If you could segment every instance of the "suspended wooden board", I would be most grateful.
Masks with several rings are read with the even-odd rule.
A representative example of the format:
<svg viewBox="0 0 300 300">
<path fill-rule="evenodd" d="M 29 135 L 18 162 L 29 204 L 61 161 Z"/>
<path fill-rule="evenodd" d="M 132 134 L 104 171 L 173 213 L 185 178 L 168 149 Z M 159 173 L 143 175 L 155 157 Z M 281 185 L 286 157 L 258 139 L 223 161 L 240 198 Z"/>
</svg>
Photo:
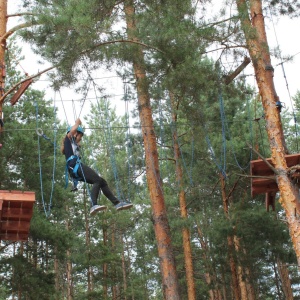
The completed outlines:
<svg viewBox="0 0 300 300">
<path fill-rule="evenodd" d="M 12 106 L 16 104 L 19 99 L 28 88 L 33 81 L 33 79 L 28 79 L 24 81 L 21 85 L 18 90 L 12 97 L 10 101 Z"/>
<path fill-rule="evenodd" d="M 35 202 L 35 193 L 26 191 L 24 192 L 20 191 L 16 191 L 0 190 L 0 240 L 21 241 L 27 241 L 29 232 L 30 224 L 33 212 L 33 206 Z"/>
<path fill-rule="evenodd" d="M 251 178 L 251 193 L 252 197 L 253 197 L 259 194 L 263 194 L 271 192 L 278 192 L 278 187 L 276 181 L 272 179 L 264 178 Z M 250 167 L 251 175 L 254 176 L 274 176 L 274 174 L 270 167 L 261 159 L 257 160 L 251 161 Z M 285 156 L 288 168 L 300 164 L 300 154 L 292 154 Z M 267 160 L 272 166 L 271 158 L 268 158 Z"/>
</svg>

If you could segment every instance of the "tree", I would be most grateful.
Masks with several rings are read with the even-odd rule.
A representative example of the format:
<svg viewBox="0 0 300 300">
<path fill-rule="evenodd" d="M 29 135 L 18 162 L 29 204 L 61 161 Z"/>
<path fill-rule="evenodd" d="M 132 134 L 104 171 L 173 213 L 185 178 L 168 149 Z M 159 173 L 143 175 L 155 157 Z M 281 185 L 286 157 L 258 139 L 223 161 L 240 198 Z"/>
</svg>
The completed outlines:
<svg viewBox="0 0 300 300">
<path fill-rule="evenodd" d="M 298 234 L 300 222 L 294 212 L 300 213 L 300 201 L 299 190 L 294 184 L 289 176 L 285 156 L 287 153 L 280 115 L 280 111 L 277 104 L 279 97 L 277 96 L 273 80 L 273 69 L 271 61 L 265 29 L 262 5 L 262 1 L 252 0 L 248 2 L 241 0 L 237 0 L 236 3 L 238 10 L 242 28 L 244 33 L 249 53 L 254 67 L 257 83 L 261 97 L 266 121 L 266 127 L 268 134 L 272 161 L 276 178 L 280 193 L 280 202 L 284 208 L 288 222 L 291 239 L 292 239 L 298 262 L 300 265 L 300 235 Z M 247 14 L 250 13 L 251 20 Z"/>
</svg>

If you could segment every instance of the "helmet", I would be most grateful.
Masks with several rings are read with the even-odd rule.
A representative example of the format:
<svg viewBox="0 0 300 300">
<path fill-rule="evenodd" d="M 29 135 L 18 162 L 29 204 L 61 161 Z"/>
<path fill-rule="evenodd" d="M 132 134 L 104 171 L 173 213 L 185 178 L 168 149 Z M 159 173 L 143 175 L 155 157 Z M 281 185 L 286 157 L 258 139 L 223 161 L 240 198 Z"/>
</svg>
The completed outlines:
<svg viewBox="0 0 300 300">
<path fill-rule="evenodd" d="M 84 129 L 80 126 L 78 126 L 77 131 L 78 132 L 82 134 L 83 136 L 84 134 Z M 71 126 L 68 126 L 67 131 L 67 135 L 71 130 Z"/>
<path fill-rule="evenodd" d="M 83 136 L 84 134 L 84 129 L 80 126 L 78 126 L 77 131 L 78 132 L 82 134 Z"/>
</svg>

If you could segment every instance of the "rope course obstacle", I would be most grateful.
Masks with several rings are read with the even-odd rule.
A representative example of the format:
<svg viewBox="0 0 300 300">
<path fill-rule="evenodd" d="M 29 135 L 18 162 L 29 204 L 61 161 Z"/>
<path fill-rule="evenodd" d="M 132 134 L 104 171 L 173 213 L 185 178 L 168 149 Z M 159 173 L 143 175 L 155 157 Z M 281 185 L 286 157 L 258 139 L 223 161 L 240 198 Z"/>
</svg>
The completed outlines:
<svg viewBox="0 0 300 300">
<path fill-rule="evenodd" d="M 35 193 L 33 192 L 25 191 L 25 192 L 13 190 L 14 191 L 2 190 L 0 192 L 0 240 L 21 241 L 26 241 L 28 237 L 30 222 L 32 217 L 33 211 L 33 206 L 35 202 Z"/>
</svg>

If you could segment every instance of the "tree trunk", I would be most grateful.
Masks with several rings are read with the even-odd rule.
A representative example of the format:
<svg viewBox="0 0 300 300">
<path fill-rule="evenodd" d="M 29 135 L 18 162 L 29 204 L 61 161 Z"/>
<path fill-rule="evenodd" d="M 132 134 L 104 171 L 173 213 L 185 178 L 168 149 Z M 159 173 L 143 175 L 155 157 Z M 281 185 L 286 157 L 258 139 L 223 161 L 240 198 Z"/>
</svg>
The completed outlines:
<svg viewBox="0 0 300 300">
<path fill-rule="evenodd" d="M 90 243 L 90 239 L 89 220 L 89 210 L 87 206 L 86 195 L 86 189 L 84 186 L 83 197 L 84 208 L 85 224 L 85 240 L 86 250 L 86 254 L 88 261 L 89 262 L 90 262 L 91 258 L 90 249 L 91 248 Z M 88 264 L 87 277 L 87 290 L 89 296 L 93 290 L 93 280 L 92 267 L 90 264 L 91 263 Z M 87 299 L 91 299 L 90 295 Z"/>
<path fill-rule="evenodd" d="M 209 289 L 209 299 L 212 300 L 222 300 L 222 297 L 220 289 L 216 286 L 216 278 L 215 271 L 212 275 L 209 268 L 210 260 L 212 259 L 209 258 L 207 254 L 208 252 L 208 248 L 207 243 L 204 239 L 202 231 L 199 223 L 196 220 L 196 225 L 200 244 L 202 249 L 202 255 L 205 267 L 205 272 L 204 274 L 205 280 L 207 284 L 210 288 Z M 214 286 L 214 288 L 211 287 Z"/>
<path fill-rule="evenodd" d="M 70 258 L 71 254 L 70 249 L 67 249 L 66 252 L 66 257 L 67 261 L 66 266 L 67 287 L 67 300 L 71 300 L 73 299 L 72 296 L 72 264 Z M 70 222 L 68 218 L 68 216 L 66 222 L 66 227 L 67 231 L 70 231 Z M 66 205 L 66 209 L 67 213 L 69 209 L 68 206 L 69 205 Z"/>
<path fill-rule="evenodd" d="M 120 235 L 120 240 L 122 247 L 122 269 L 123 281 L 124 295 L 125 293 L 124 298 L 124 300 L 127 300 L 127 295 L 126 297 L 127 289 L 127 278 L 126 265 L 124 249 L 124 245 L 123 234 Z"/>
<path fill-rule="evenodd" d="M 228 236 L 227 238 L 229 261 L 229 265 L 230 265 L 232 284 L 231 282 L 234 298 L 235 299 L 241 299 L 241 294 L 240 285 L 237 266 L 236 267 L 236 262 L 234 258 L 235 247 L 233 246 L 235 245 L 234 240 L 234 236 Z M 225 181 L 223 175 L 221 174 L 220 173 L 221 190 L 223 205 L 224 212 L 227 219 L 228 218 L 229 220 L 229 206 L 228 199 L 226 195 L 225 185 Z"/>
<path fill-rule="evenodd" d="M 238 238 L 235 234 L 232 236 L 228 236 L 227 240 L 229 251 L 229 261 L 231 272 L 232 280 L 233 292 L 235 299 L 248 300 L 255 300 L 255 295 L 253 287 L 249 281 L 250 273 L 249 269 L 241 263 L 237 263 L 234 258 L 236 254 L 241 254 L 246 252 L 241 249 L 240 243 Z M 223 202 L 223 206 L 226 217 L 229 219 L 229 205 L 228 196 L 226 196 L 225 182 L 224 178 L 222 174 L 220 174 L 221 188 Z"/>
<path fill-rule="evenodd" d="M 298 265 L 300 265 L 300 223 L 298 217 L 295 216 L 295 210 L 300 214 L 299 193 L 288 176 L 285 155 L 287 152 L 284 139 L 280 115 L 280 109 L 277 108 L 276 103 L 279 99 L 276 93 L 273 78 L 273 69 L 271 62 L 266 34 L 261 0 L 250 0 L 250 9 L 251 21 L 248 16 L 248 9 L 246 0 L 236 0 L 236 2 L 246 40 L 247 46 L 254 68 L 257 83 L 262 102 L 271 152 L 271 156 L 272 162 L 276 170 L 276 178 L 279 189 L 281 195 L 280 202 L 285 211 L 288 223 L 290 234 L 297 257 Z"/>
<path fill-rule="evenodd" d="M 279 274 L 281 281 L 282 285 L 282 289 L 284 293 L 285 297 L 286 300 L 292 300 L 294 299 L 291 285 L 291 281 L 289 276 L 289 272 L 286 264 L 281 262 L 281 260 L 279 259 L 277 259 L 277 263 Z"/>
<path fill-rule="evenodd" d="M 54 264 L 55 280 L 55 288 L 57 296 L 56 299 L 58 299 L 59 291 L 60 291 L 59 286 L 59 264 L 57 256 L 59 255 L 57 255 L 58 249 L 57 251 L 57 247 L 55 244 L 54 249 Z"/>
<path fill-rule="evenodd" d="M 108 288 L 107 284 L 108 276 L 108 266 L 106 262 L 104 262 L 103 265 L 103 282 L 104 280 L 103 287 L 103 298 L 104 300 L 108 299 Z M 107 247 L 107 243 L 108 239 L 107 229 L 106 225 L 104 226 L 103 227 L 103 244 L 105 248 Z"/>
<path fill-rule="evenodd" d="M 119 291 L 118 286 L 116 282 L 117 282 L 117 273 L 115 265 L 113 265 L 112 268 L 112 300 L 116 300 L 119 299 Z M 116 245 L 115 241 L 116 237 L 116 223 L 114 222 L 112 227 L 111 242 L 111 248 L 113 252 L 116 252 Z"/>
<path fill-rule="evenodd" d="M 192 252 L 190 238 L 190 232 L 188 227 L 184 226 L 182 230 L 182 235 L 184 255 L 187 287 L 188 300 L 196 300 L 196 295 L 194 277 L 193 263 L 192 258 Z M 173 132 L 173 139 L 174 157 L 176 166 L 176 176 L 179 192 L 179 201 L 181 216 L 182 219 L 186 220 L 188 217 L 187 207 L 184 188 L 183 179 L 183 173 L 181 164 L 180 159 L 180 149 L 177 131 L 176 126 Z M 177 120 L 177 115 L 174 111 L 176 106 L 175 103 L 174 94 L 170 93 L 171 104 L 173 113 L 172 114 L 172 119 L 175 125 Z"/>
<path fill-rule="evenodd" d="M 5 35 L 7 28 L 7 0 L 0 0 L 0 38 L 1 36 L 0 43 L 0 98 L 2 97 L 4 93 L 5 79 L 5 56 L 6 42 L 6 38 L 3 38 Z M 1 133 L 3 129 L 2 125 L 3 117 L 3 101 L 0 101 L 0 133 Z"/>
<path fill-rule="evenodd" d="M 159 168 L 157 147 L 151 108 L 148 84 L 144 64 L 144 55 L 140 46 L 134 46 L 133 67 L 136 80 L 138 99 L 138 106 L 144 144 L 146 164 L 146 173 L 152 209 L 152 214 L 155 234 L 157 242 L 158 254 L 160 261 L 160 265 L 163 284 L 163 291 L 165 299 L 179 300 L 179 285 L 176 271 L 174 254 L 171 243 L 171 235 L 166 210 Z M 139 41 L 136 34 L 137 30 L 135 22 L 135 12 L 133 4 L 133 0 L 125 0 L 124 5 L 127 27 L 128 40 Z"/>
</svg>

